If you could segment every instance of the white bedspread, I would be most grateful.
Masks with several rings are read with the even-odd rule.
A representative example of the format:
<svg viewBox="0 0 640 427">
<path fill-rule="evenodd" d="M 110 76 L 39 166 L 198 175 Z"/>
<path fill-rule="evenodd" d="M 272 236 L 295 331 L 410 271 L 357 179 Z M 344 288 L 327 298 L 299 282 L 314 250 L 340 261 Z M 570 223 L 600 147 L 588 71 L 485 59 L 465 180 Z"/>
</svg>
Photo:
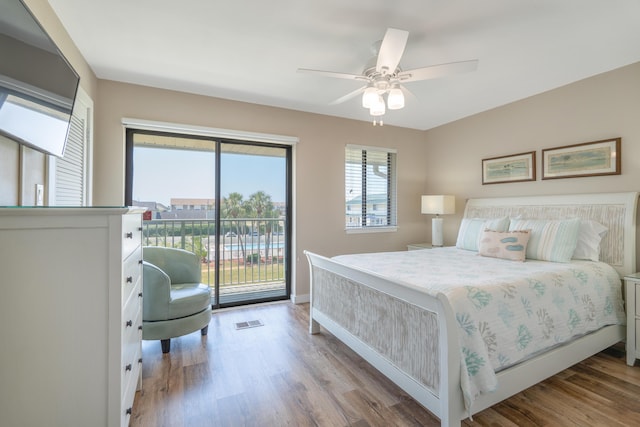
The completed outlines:
<svg viewBox="0 0 640 427">
<path fill-rule="evenodd" d="M 390 278 L 435 296 L 439 291 L 447 295 L 459 325 L 461 350 L 461 385 L 467 410 L 471 410 L 472 403 L 479 394 L 494 391 L 498 385 L 495 372 L 521 361 L 539 352 L 610 324 L 624 324 L 625 318 L 622 299 L 620 278 L 615 270 L 605 263 L 586 261 L 573 261 L 569 263 L 558 263 L 528 260 L 521 262 L 483 257 L 474 252 L 450 247 L 400 252 L 357 254 L 333 257 L 336 261 Z"/>
</svg>

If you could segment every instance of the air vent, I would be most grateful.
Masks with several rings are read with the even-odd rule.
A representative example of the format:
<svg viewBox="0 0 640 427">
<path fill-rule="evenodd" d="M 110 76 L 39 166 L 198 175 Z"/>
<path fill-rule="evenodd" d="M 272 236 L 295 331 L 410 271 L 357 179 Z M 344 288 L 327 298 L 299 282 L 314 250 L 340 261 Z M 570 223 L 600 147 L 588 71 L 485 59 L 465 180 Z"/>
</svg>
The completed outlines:
<svg viewBox="0 0 640 427">
<path fill-rule="evenodd" d="M 256 327 L 263 326 L 263 323 L 259 320 L 253 320 L 249 321 L 239 322 L 235 324 L 237 330 L 251 328 Z"/>
</svg>

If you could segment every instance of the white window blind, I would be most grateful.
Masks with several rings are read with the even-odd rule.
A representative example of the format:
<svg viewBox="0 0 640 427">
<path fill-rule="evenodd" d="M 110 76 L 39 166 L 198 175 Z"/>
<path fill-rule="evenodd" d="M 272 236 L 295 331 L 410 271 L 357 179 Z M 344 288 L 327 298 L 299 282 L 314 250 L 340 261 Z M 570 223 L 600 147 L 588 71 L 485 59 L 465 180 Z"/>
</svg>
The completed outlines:
<svg viewBox="0 0 640 427">
<path fill-rule="evenodd" d="M 71 118 L 69 133 L 66 144 L 63 158 L 56 159 L 55 180 L 55 204 L 58 206 L 82 206 L 86 204 L 85 195 L 85 163 L 85 120 L 73 114 Z"/>
<path fill-rule="evenodd" d="M 91 164 L 92 126 L 93 102 L 83 89 L 79 88 L 70 123 L 70 127 L 63 158 L 49 157 L 49 206 L 86 206 L 91 204 L 90 178 Z"/>
<path fill-rule="evenodd" d="M 396 209 L 396 154 L 395 150 L 376 147 L 370 147 L 351 145 L 347 145 L 345 155 L 345 189 L 346 221 L 345 226 L 347 230 L 379 229 L 397 226 Z"/>
</svg>

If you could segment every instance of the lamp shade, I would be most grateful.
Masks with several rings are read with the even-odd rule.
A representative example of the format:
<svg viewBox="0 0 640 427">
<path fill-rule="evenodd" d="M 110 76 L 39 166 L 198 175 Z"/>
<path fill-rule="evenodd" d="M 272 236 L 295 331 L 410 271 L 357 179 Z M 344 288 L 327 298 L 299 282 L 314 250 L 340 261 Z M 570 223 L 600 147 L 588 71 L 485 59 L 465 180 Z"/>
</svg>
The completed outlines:
<svg viewBox="0 0 640 427">
<path fill-rule="evenodd" d="M 362 97 L 362 106 L 365 108 L 371 108 L 372 105 L 378 101 L 378 96 L 379 96 L 376 88 L 372 86 L 368 86 L 365 90 Z"/>
<path fill-rule="evenodd" d="M 391 110 L 395 110 L 403 108 L 405 105 L 405 100 L 404 96 L 402 92 L 398 87 L 394 87 L 389 91 L 387 99 L 388 108 Z"/>
<path fill-rule="evenodd" d="M 438 215 L 451 214 L 455 213 L 455 196 L 451 195 L 423 195 L 421 199 L 421 214 L 434 214 Z"/>
<path fill-rule="evenodd" d="M 370 115 L 373 116 L 380 116 L 385 114 L 385 106 L 384 99 L 380 96 L 378 95 L 377 101 L 373 103 L 370 107 Z"/>
</svg>

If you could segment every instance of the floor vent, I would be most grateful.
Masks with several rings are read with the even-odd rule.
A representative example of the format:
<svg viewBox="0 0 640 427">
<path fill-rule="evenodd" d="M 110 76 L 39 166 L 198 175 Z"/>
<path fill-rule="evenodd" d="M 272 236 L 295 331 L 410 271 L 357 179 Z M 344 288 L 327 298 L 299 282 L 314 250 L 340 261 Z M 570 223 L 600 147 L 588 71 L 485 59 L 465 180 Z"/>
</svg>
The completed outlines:
<svg viewBox="0 0 640 427">
<path fill-rule="evenodd" d="M 251 328 L 256 327 L 263 326 L 263 323 L 259 320 L 253 320 L 251 321 L 239 322 L 235 324 L 237 330 Z"/>
</svg>

